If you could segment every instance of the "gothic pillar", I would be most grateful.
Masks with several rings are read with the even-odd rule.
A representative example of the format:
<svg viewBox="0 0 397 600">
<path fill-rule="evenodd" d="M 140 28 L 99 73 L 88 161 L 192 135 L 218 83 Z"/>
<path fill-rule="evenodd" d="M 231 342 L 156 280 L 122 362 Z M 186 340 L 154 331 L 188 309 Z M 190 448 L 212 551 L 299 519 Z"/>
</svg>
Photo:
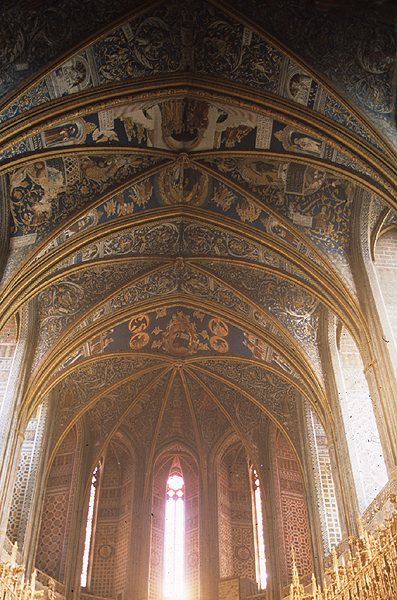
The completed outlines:
<svg viewBox="0 0 397 600">
<path fill-rule="evenodd" d="M 202 600 L 210 600 L 218 597 L 217 581 L 220 577 L 220 565 L 219 558 L 220 548 L 219 544 L 218 491 L 218 464 L 219 456 L 217 455 L 211 462 L 207 473 L 201 471 L 201 477 L 203 481 L 207 477 L 207 496 L 205 496 L 203 484 L 203 494 L 201 495 L 200 510 L 202 510 L 202 517 L 200 520 L 200 559 L 201 569 L 200 580 L 201 592 L 200 596 Z"/>
<path fill-rule="evenodd" d="M 372 261 L 369 242 L 370 225 L 369 221 L 371 198 L 371 193 L 362 191 L 355 199 L 352 212 L 351 245 L 352 270 L 361 306 L 368 323 L 370 334 L 369 338 L 365 336 L 363 331 L 359 349 L 364 363 L 364 372 L 366 376 L 372 400 L 384 457 L 389 478 L 393 478 L 396 474 L 397 458 L 397 422 L 395 418 L 397 411 L 397 349 L 392 341 L 393 337 L 390 333 L 390 327 L 384 305 L 382 295 Z"/>
<path fill-rule="evenodd" d="M 305 488 L 305 498 L 308 518 L 313 560 L 314 573 L 318 582 L 322 582 L 324 577 L 323 562 L 325 555 L 329 553 L 331 549 L 328 546 L 327 526 L 323 506 L 321 483 L 317 458 L 313 446 L 315 443 L 313 432 L 309 430 L 308 416 L 310 416 L 310 409 L 307 405 L 303 397 L 299 407 L 298 417 L 303 467 L 302 476 Z"/>
<path fill-rule="evenodd" d="M 340 404 L 337 380 L 340 376 L 335 359 L 337 350 L 333 320 L 327 309 L 323 309 L 320 320 L 319 335 L 319 344 L 322 364 L 325 376 L 325 385 L 332 413 L 329 417 L 329 422 L 324 424 L 329 446 L 329 451 L 342 533 L 342 539 L 358 535 L 357 522 L 357 516 L 359 508 L 356 489 Z"/>
<path fill-rule="evenodd" d="M 144 491 L 146 475 L 144 466 L 146 458 L 142 455 L 137 455 L 137 459 L 135 472 L 130 539 L 129 544 L 129 554 L 131 562 L 131 566 L 127 578 L 127 585 L 125 593 L 125 598 L 136 598 L 139 600 L 144 600 L 148 598 L 148 589 L 149 575 L 151 528 L 152 516 L 151 512 L 152 500 L 152 485 L 148 486 L 147 499 L 144 498 Z"/>
<path fill-rule="evenodd" d="M 0 178 L 0 281 L 1 281 L 8 257 L 10 230 L 10 205 L 7 188 L 6 179 L 7 175 L 2 175 Z"/>
<path fill-rule="evenodd" d="M 258 443 L 259 455 L 259 475 L 263 489 L 262 499 L 264 523 L 265 548 L 266 558 L 267 582 L 267 600 L 280 600 L 282 587 L 281 582 L 281 558 L 280 553 L 282 534 L 279 530 L 278 508 L 275 490 L 275 480 L 274 465 L 275 459 L 271 440 L 274 434 L 274 424 L 267 418 L 260 430 Z"/>
<path fill-rule="evenodd" d="M 30 302 L 20 310 L 20 333 L 11 369 L 9 375 L 4 399 L 0 414 L 0 510 L 1 516 L 0 529 L 5 530 L 7 524 L 9 511 L 24 433 L 28 420 L 20 421 L 20 409 L 28 378 L 30 373 L 35 346 L 36 322 L 36 307 L 34 302 Z"/>
<path fill-rule="evenodd" d="M 78 446 L 76 451 L 78 456 L 77 461 L 73 493 L 73 497 L 68 509 L 70 513 L 67 520 L 70 525 L 69 529 L 66 533 L 62 554 L 62 560 L 66 563 L 64 567 L 65 573 L 64 580 L 66 600 L 78 599 L 80 595 L 80 583 L 88 509 L 90 485 L 92 473 L 94 466 L 93 464 L 95 449 L 91 433 L 82 418 L 81 422 L 82 430 Z"/>
</svg>

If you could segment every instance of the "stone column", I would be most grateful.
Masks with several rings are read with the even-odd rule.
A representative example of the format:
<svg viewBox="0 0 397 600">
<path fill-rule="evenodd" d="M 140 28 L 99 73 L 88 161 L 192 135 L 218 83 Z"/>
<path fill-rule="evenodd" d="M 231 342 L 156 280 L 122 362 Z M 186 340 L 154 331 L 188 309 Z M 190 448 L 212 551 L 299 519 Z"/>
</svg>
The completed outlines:
<svg viewBox="0 0 397 600">
<path fill-rule="evenodd" d="M 323 564 L 324 557 L 331 551 L 328 543 L 327 526 L 324 509 L 321 484 L 318 461 L 314 446 L 315 444 L 314 433 L 310 427 L 309 417 L 311 419 L 310 409 L 303 397 L 298 409 L 299 427 L 303 468 L 302 476 L 305 488 L 305 496 L 309 527 L 312 551 L 314 573 L 318 583 L 322 582 L 324 577 Z"/>
<path fill-rule="evenodd" d="M 357 517 L 359 510 L 357 495 L 341 408 L 335 369 L 335 358 L 337 350 L 334 329 L 335 324 L 328 310 L 324 308 L 321 314 L 319 333 L 319 345 L 324 374 L 325 385 L 332 413 L 329 417 L 328 422 L 324 423 L 325 432 L 329 443 L 330 457 L 336 493 L 342 535 L 342 539 L 347 539 L 350 535 L 358 536 Z"/>
<path fill-rule="evenodd" d="M 32 300 L 20 310 L 20 332 L 18 341 L 9 375 L 6 391 L 0 414 L 0 512 L 1 516 L 0 529 L 5 530 L 7 525 L 9 509 L 15 480 L 24 433 L 27 423 L 27 418 L 20 420 L 20 409 L 28 378 L 30 373 L 35 346 L 37 313 L 35 304 Z"/>
<path fill-rule="evenodd" d="M 2 175 L 0 178 L 0 281 L 1 281 L 8 256 L 9 248 L 10 226 L 10 205 L 6 180 L 7 175 Z"/>
<path fill-rule="evenodd" d="M 95 446 L 93 442 L 91 433 L 89 429 L 82 418 L 80 422 L 82 427 L 82 432 L 77 449 L 78 459 L 77 470 L 72 502 L 69 507 L 70 515 L 68 515 L 68 521 L 71 525 L 63 548 L 63 555 L 66 554 L 66 559 L 64 583 L 65 587 L 65 597 L 67 600 L 78 599 L 80 595 L 80 581 L 82 565 L 89 498 L 90 483 L 94 466 L 93 463 L 95 451 Z"/>
<path fill-rule="evenodd" d="M 369 192 L 361 190 L 356 197 L 353 205 L 352 216 L 351 263 L 361 307 L 367 320 L 370 333 L 369 337 L 362 334 L 359 344 L 359 349 L 364 363 L 364 372 L 366 376 L 372 400 L 384 457 L 389 478 L 393 478 L 396 474 L 397 458 L 397 421 L 395 417 L 397 413 L 397 349 L 393 342 L 393 337 L 390 333 L 390 327 L 382 295 L 372 261 L 369 239 L 370 225 L 369 221 L 372 196 Z"/>
<path fill-rule="evenodd" d="M 281 579 L 280 542 L 282 538 L 282 534 L 279 530 L 278 510 L 275 492 L 275 486 L 274 459 L 271 439 L 274 433 L 274 425 L 267 417 L 263 417 L 264 421 L 260 429 L 258 442 L 259 458 L 259 475 L 262 486 L 262 506 L 263 510 L 267 579 L 267 600 L 280 600 L 281 596 Z"/>
<path fill-rule="evenodd" d="M 211 468 L 208 468 L 208 475 L 204 472 L 200 472 L 200 477 L 203 481 L 207 476 L 208 498 L 204 496 L 203 484 L 201 489 L 200 512 L 200 563 L 201 567 L 200 580 L 200 596 L 202 600 L 211 600 L 218 597 L 217 583 L 216 580 L 220 577 L 219 548 L 218 496 L 218 487 L 217 458 L 212 461 Z"/>
<path fill-rule="evenodd" d="M 136 598 L 139 600 L 144 600 L 148 598 L 149 570 L 150 558 L 151 524 L 152 486 L 149 486 L 148 491 L 147 500 L 145 501 L 143 496 L 146 476 L 145 469 L 145 458 L 143 454 L 137 454 L 137 460 L 135 468 L 134 481 L 134 487 L 132 507 L 130 539 L 129 546 L 129 553 L 131 565 L 127 578 L 127 586 L 125 592 L 125 598 Z"/>
</svg>

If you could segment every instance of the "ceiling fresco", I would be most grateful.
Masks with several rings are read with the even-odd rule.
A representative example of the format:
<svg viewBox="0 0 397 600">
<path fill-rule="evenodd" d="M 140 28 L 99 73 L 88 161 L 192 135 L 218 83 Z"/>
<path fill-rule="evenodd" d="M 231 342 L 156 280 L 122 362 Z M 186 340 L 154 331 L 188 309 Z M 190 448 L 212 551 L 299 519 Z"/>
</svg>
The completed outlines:
<svg viewBox="0 0 397 600">
<path fill-rule="evenodd" d="M 115 154 L 108 156 L 64 156 L 43 160 L 38 160 L 20 168 L 9 175 L 9 192 L 11 201 L 13 226 L 12 235 L 28 235 L 35 232 L 38 240 L 44 236 L 69 215 L 91 202 L 112 186 L 116 186 L 143 169 L 152 166 L 160 159 L 140 154 Z"/>
<path fill-rule="evenodd" d="M 349 330 L 358 346 L 367 348 L 370 336 L 352 269 L 352 236 L 364 198 L 368 204 L 370 231 L 360 232 L 371 240 L 396 222 L 393 86 L 395 32 L 383 21 L 375 37 L 367 9 L 344 20 L 293 0 L 246 2 L 246 15 L 240 15 L 241 3 L 233 0 L 148 2 L 80 2 L 80 26 L 74 1 L 38 2 L 28 11 L 23 1 L 0 9 L 0 65 L 7 63 L 0 78 L 0 210 L 5 267 L 1 282 L 0 326 L 28 304 L 36 317 L 36 343 L 31 349 L 31 369 L 18 416 L 21 432 L 37 405 L 47 397 L 55 404 L 51 453 L 77 422 L 89 432 L 93 465 L 116 432 L 130 439 L 150 471 L 167 444 L 192 448 L 204 466 L 219 440 L 233 433 L 256 462 L 258 430 L 271 418 L 300 454 L 299 416 L 303 401 L 309 401 L 328 434 L 333 435 L 333 419 L 324 376 L 328 359 L 322 344 L 330 314 Z"/>
<path fill-rule="evenodd" d="M 105 0 L 101 0 L 93 2 L 85 0 L 77 4 L 74 0 L 67 0 L 61 4 L 55 1 L 43 2 L 35 2 L 33 10 L 30 5 L 22 0 L 18 0 L 2 7 L 0 22 L 0 28 L 3 41 L 0 55 L 1 73 L 0 98 L 4 96 L 39 70 L 47 65 L 49 56 L 53 59 L 108 22 L 121 14 L 130 7 L 130 2 L 125 0 L 116 0 L 110 4 Z"/>
<path fill-rule="evenodd" d="M 251 363 L 243 372 L 227 361 L 215 361 L 215 373 L 211 375 L 208 369 L 211 364 L 207 361 L 183 367 L 177 365 L 172 370 L 155 368 L 147 362 L 129 362 L 116 361 L 116 369 L 112 364 L 112 374 L 120 376 L 117 364 L 134 366 L 136 372 L 133 378 L 129 376 L 114 384 L 108 392 L 96 386 L 88 396 L 81 390 L 87 388 L 87 380 L 91 382 L 92 376 L 89 365 L 64 379 L 60 388 L 60 399 L 57 411 L 57 426 L 53 438 L 53 449 L 59 442 L 58 435 L 73 425 L 82 406 L 78 399 L 83 393 L 85 397 L 85 418 L 93 434 L 94 452 L 98 453 L 121 420 L 137 446 L 143 448 L 148 470 L 153 466 L 152 459 L 156 451 L 171 441 L 186 444 L 207 460 L 211 451 L 221 438 L 232 431 L 238 434 L 248 450 L 255 457 L 257 453 L 257 442 L 258 430 L 269 416 L 273 419 L 282 418 L 283 431 L 297 443 L 299 438 L 293 424 L 297 417 L 297 404 L 303 401 L 299 391 L 290 384 L 284 383 L 277 374 L 259 370 Z M 235 381 L 222 378 L 226 373 Z M 110 367 L 110 363 L 102 365 L 102 370 Z"/>
<path fill-rule="evenodd" d="M 81 324 L 67 339 L 70 345 L 74 344 L 73 336 L 78 341 L 82 335 L 87 336 L 84 344 L 78 348 L 65 360 L 64 367 L 74 363 L 86 357 L 103 353 L 113 353 L 129 351 L 150 351 L 157 355 L 167 354 L 179 360 L 197 354 L 229 354 L 250 357 L 254 355 L 262 360 L 272 362 L 273 353 L 262 341 L 263 353 L 259 354 L 259 349 L 253 347 L 249 333 L 250 321 L 260 328 L 257 336 L 265 336 L 273 347 L 277 342 L 285 352 L 291 351 L 292 340 L 282 333 L 275 321 L 273 325 L 258 311 L 250 310 L 249 304 L 227 289 L 218 288 L 222 291 L 206 305 L 223 307 L 237 313 L 231 315 L 234 322 L 239 315 L 245 317 L 248 331 L 203 311 L 186 307 L 172 306 L 168 308 L 164 307 L 145 313 L 121 323 L 126 310 L 132 304 L 128 299 L 123 305 L 124 309 L 119 316 L 120 305 L 116 304 L 114 316 L 108 303 L 98 309 L 95 314 L 84 320 Z M 144 299 L 163 296 L 163 294 L 151 290 L 153 284 L 149 282 L 149 293 L 144 294 Z M 96 336 L 90 337 L 91 325 L 95 320 L 98 332 Z M 139 331 L 134 328 L 133 323 L 137 319 L 139 323 Z M 109 317 L 114 325 L 109 328 Z M 138 297 L 134 303 L 138 303 L 142 299 Z M 228 332 L 221 336 L 220 331 Z M 196 297 L 192 295 L 189 303 Z M 293 371 L 289 365 L 288 372 Z M 83 332 L 86 326 L 88 333 Z"/>
<path fill-rule="evenodd" d="M 268 41 L 210 3 L 198 2 L 186 6 L 177 2 L 167 2 L 160 5 L 121 26 L 68 60 L 60 64 L 48 75 L 25 94 L 15 99 L 3 112 L 2 121 L 49 101 L 117 82 L 164 74 L 175 74 L 186 71 L 223 78 L 253 87 L 261 91 L 283 96 L 298 104 L 320 112 L 353 130 L 372 142 L 373 138 L 366 128 L 312 77 Z M 52 140 L 36 138 L 20 145 L 19 151 L 41 147 Z M 102 128 L 98 127 L 94 136 L 112 138 L 105 119 L 101 122 Z"/>
<path fill-rule="evenodd" d="M 158 264 L 153 261 L 140 261 L 134 264 L 122 264 L 100 265 L 90 268 L 85 268 L 73 273 L 68 277 L 46 288 L 38 296 L 38 316 L 40 323 L 39 340 L 36 351 L 36 357 L 33 364 L 35 366 L 40 358 L 51 346 L 56 338 L 75 320 L 101 299 L 105 294 L 109 294 L 141 273 L 149 271 Z"/>
<path fill-rule="evenodd" d="M 246 109 L 241 106 L 227 104 L 221 101 L 210 102 L 199 97 L 186 97 L 178 98 L 174 96 L 159 103 L 158 98 L 133 103 L 112 105 L 109 101 L 109 108 L 96 112 L 80 111 L 80 115 L 69 121 L 60 122 L 52 127 L 46 128 L 5 151 L 0 156 L 1 160 L 36 150 L 85 145 L 101 144 L 192 151 L 208 150 L 215 148 L 247 148 L 253 146 L 257 149 L 269 149 L 307 154 L 339 162 L 347 160 L 347 156 L 330 144 L 315 138 L 311 140 L 302 132 L 297 132 L 296 127 Z M 362 170 L 362 166 L 351 162 L 357 170 Z"/>
<path fill-rule="evenodd" d="M 396 46 L 397 41 L 393 18 L 393 6 L 390 13 L 375 3 L 363 3 L 361 7 L 355 3 L 353 10 L 344 14 L 346 3 L 334 2 L 336 11 L 306 10 L 304 4 L 289 0 L 283 0 L 277 3 L 249 0 L 244 6 L 244 15 L 249 17 L 253 23 L 260 23 L 273 38 L 291 48 L 335 85 L 366 114 L 376 127 L 396 145 L 397 139 L 394 123 L 394 103 L 395 85 L 394 81 Z M 241 2 L 237 0 L 226 0 L 223 5 L 241 10 Z"/>
</svg>

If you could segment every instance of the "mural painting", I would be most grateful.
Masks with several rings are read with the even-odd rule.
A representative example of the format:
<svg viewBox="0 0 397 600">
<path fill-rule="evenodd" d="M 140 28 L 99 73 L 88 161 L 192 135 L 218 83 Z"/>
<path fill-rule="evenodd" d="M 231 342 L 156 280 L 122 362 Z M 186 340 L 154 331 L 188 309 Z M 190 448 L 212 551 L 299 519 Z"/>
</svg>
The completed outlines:
<svg viewBox="0 0 397 600">
<path fill-rule="evenodd" d="M 137 77 L 188 71 L 224 78 L 288 98 L 292 101 L 323 113 L 354 130 L 360 135 L 373 142 L 365 128 L 310 76 L 305 73 L 280 51 L 241 23 L 208 4 L 196 3 L 194 9 L 185 7 L 175 2 L 170 2 L 122 26 L 58 67 L 34 87 L 12 103 L 3 113 L 2 120 L 10 118 L 28 109 L 55 99 L 103 85 Z M 39 147 L 44 142 L 36 136 L 27 143 L 22 142 L 2 156 L 7 157 Z M 94 141 L 116 141 L 116 134 L 103 123 L 93 135 Z M 193 135 L 191 131 L 184 134 L 186 139 Z M 140 138 L 139 126 L 134 134 Z"/>
<path fill-rule="evenodd" d="M 36 161 L 18 168 L 9 174 L 9 186 L 11 202 L 12 224 L 12 236 L 19 236 L 37 233 L 38 238 L 42 237 L 52 229 L 72 211 L 82 207 L 109 187 L 136 173 L 140 169 L 151 165 L 151 158 L 146 156 L 112 154 L 104 157 L 96 156 L 86 156 L 80 157 L 70 156 L 50 158 Z"/>
</svg>

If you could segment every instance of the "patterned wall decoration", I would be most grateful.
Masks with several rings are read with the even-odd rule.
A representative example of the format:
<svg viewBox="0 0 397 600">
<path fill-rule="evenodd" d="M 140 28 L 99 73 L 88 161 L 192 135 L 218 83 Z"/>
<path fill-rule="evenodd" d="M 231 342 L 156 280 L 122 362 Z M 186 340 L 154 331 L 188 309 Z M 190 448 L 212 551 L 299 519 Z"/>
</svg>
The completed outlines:
<svg viewBox="0 0 397 600">
<path fill-rule="evenodd" d="M 47 66 L 49 57 L 53 58 L 65 52 L 83 39 L 102 27 L 131 6 L 127 0 L 117 0 L 110 5 L 106 0 L 85 0 L 77 5 L 73 0 L 66 0 L 61 3 L 54 1 L 28 3 L 23 0 L 18 1 L 2 6 L 0 25 L 1 34 L 4 41 L 0 57 L 1 70 L 0 95 L 3 98 L 30 76 L 43 67 Z M 21 105 L 18 110 L 26 110 L 30 105 Z"/>
<path fill-rule="evenodd" d="M 115 553 L 115 545 L 117 544 L 118 522 L 108 522 L 102 523 L 99 521 L 96 528 L 94 552 L 95 557 L 93 561 L 91 584 L 92 593 L 99 596 L 110 598 L 114 597 L 114 581 L 115 571 L 117 567 Z M 128 527 L 129 523 L 129 518 L 124 526 Z"/>
<path fill-rule="evenodd" d="M 320 112 L 352 129 L 372 141 L 366 129 L 311 77 L 267 41 L 234 19 L 209 4 L 201 2 L 188 9 L 177 2 L 169 2 L 122 26 L 62 64 L 30 90 L 12 103 L 4 112 L 3 120 L 51 100 L 114 82 L 161 74 L 189 71 L 224 78 L 230 81 L 236 81 L 257 89 L 283 96 L 297 103 Z M 103 134 L 109 139 L 112 134 L 105 117 L 97 133 L 97 137 Z M 21 143 L 19 150 L 26 151 L 28 144 Z"/>
<path fill-rule="evenodd" d="M 232 449 L 228 448 L 219 463 L 218 470 L 218 518 L 220 561 L 220 571 L 221 577 L 238 576 L 256 581 L 255 572 L 255 552 L 253 534 L 251 486 L 249 477 L 247 457 L 243 446 L 234 444 Z"/>
<path fill-rule="evenodd" d="M 31 437 L 29 445 L 27 444 L 25 439 L 25 448 L 22 448 L 15 481 L 12 498 L 11 507 L 8 519 L 7 528 L 7 537 L 14 543 L 17 539 L 20 520 L 22 513 L 24 499 L 28 482 L 29 470 L 32 458 L 32 449 L 34 438 L 35 430 L 32 425 L 37 426 L 37 419 L 35 419 L 29 428 L 28 438 L 33 434 L 33 440 Z"/>
<path fill-rule="evenodd" d="M 229 466 L 225 456 L 219 461 L 217 470 L 218 480 L 218 488 L 217 492 L 218 508 L 218 523 L 219 557 L 219 573 L 221 578 L 231 577 L 233 574 L 233 549 L 231 523 L 230 497 L 229 486 Z"/>
<path fill-rule="evenodd" d="M 75 459 L 76 442 L 75 431 L 71 430 L 63 442 L 53 461 L 47 484 L 44 501 L 38 547 L 36 557 L 36 567 L 60 582 L 61 574 L 60 570 L 69 504 L 70 500 L 73 467 Z"/>
<path fill-rule="evenodd" d="M 321 374 L 321 365 L 317 345 L 317 334 L 320 304 L 317 299 L 301 287 L 268 273 L 262 273 L 244 266 L 238 269 L 233 265 L 215 262 L 206 263 L 206 268 L 247 295 L 256 300 L 258 304 L 263 306 L 280 321 L 297 340 L 311 359 L 317 370 Z"/>
<path fill-rule="evenodd" d="M 121 356 L 117 358 L 113 357 L 103 360 L 98 360 L 94 363 L 90 362 L 85 365 L 83 364 L 76 369 L 71 371 L 66 378 L 61 381 L 58 388 L 58 403 L 55 421 L 56 425 L 53 430 L 52 444 L 56 443 L 58 437 L 66 425 L 84 405 L 89 403 L 97 395 L 103 393 L 108 386 L 129 377 L 134 373 L 138 374 L 139 370 L 153 365 L 157 362 L 155 357 Z"/>
<path fill-rule="evenodd" d="M 275 5 L 272 1 L 264 3 L 257 0 L 250 0 L 244 7 L 244 14 L 265 27 L 267 31 L 298 53 L 344 92 L 349 99 L 353 101 L 392 142 L 397 143 L 394 124 L 393 78 L 396 50 L 396 36 L 393 20 L 385 20 L 381 10 L 359 12 L 357 9 L 347 18 L 341 18 L 332 12 L 316 10 L 314 6 L 309 11 L 290 0 L 283 0 Z M 236 0 L 228 0 L 229 5 L 241 11 L 241 4 Z"/>
<path fill-rule="evenodd" d="M 336 496 L 336 492 L 333 478 L 332 469 L 328 448 L 328 441 L 323 428 L 321 424 L 313 411 L 310 411 L 313 424 L 317 454 L 320 472 L 322 492 L 326 515 L 327 530 L 329 541 L 329 545 L 331 548 L 337 545 L 342 539 Z"/>
<path fill-rule="evenodd" d="M 48 396 L 44 401 L 35 411 L 25 429 L 17 471 L 7 526 L 7 536 L 12 540 L 17 542 L 19 547 L 23 547 L 26 542 L 26 538 L 35 487 L 35 479 L 39 470 L 40 461 L 42 453 L 41 447 L 42 447 L 44 436 L 48 423 L 47 414 L 49 401 L 48 403 Z"/>
<path fill-rule="evenodd" d="M 132 176 L 140 170 L 158 163 L 160 158 L 141 155 L 115 153 L 107 156 L 89 155 L 80 157 L 74 156 L 59 156 L 28 163 L 9 174 L 9 188 L 13 226 L 12 231 L 14 237 L 36 233 L 36 239 L 42 238 L 75 211 L 87 204 L 114 185 L 118 184 Z"/>
<path fill-rule="evenodd" d="M 323 251 L 345 261 L 348 247 L 348 227 L 355 186 L 352 182 L 313 166 L 290 162 L 264 161 L 250 157 L 233 157 L 228 159 L 218 158 L 207 158 L 206 162 L 251 191 L 267 205 L 271 206 L 287 218 Z M 297 247 L 299 242 L 288 229 L 276 222 L 274 218 L 267 217 L 259 212 L 257 216 L 265 229 L 281 237 L 290 244 Z M 320 151 L 321 146 L 309 137 L 302 134 L 300 140 L 305 149 L 305 153 L 314 155 Z M 233 203 L 237 201 L 236 197 L 225 202 L 224 200 L 219 204 L 227 215 Z"/>
<path fill-rule="evenodd" d="M 203 358 L 197 363 L 201 366 L 208 369 L 221 376 L 226 378 L 240 386 L 249 393 L 261 403 L 278 418 L 289 431 L 293 437 L 296 436 L 295 427 L 297 420 L 297 404 L 300 400 L 300 395 L 291 383 L 260 365 L 248 364 L 244 364 L 236 360 L 230 359 L 226 359 Z M 200 372 L 199 376 L 202 380 L 205 376 L 212 386 L 215 379 L 209 374 L 204 376 Z"/>
<path fill-rule="evenodd" d="M 156 265 L 155 261 L 141 261 L 133 264 L 122 263 L 109 265 L 100 265 L 70 274 L 68 277 L 48 287 L 38 295 L 38 315 L 40 322 L 40 329 L 33 369 L 43 355 L 68 326 L 93 304 L 134 277 Z"/>
<path fill-rule="evenodd" d="M 207 391 L 203 389 L 197 381 L 187 371 L 185 375 L 190 395 L 192 400 L 194 413 L 196 418 L 200 437 L 200 442 L 205 453 L 208 455 L 216 441 L 222 438 L 231 427 L 229 423 L 222 412 L 213 401 Z"/>
<path fill-rule="evenodd" d="M 115 446 L 111 443 L 107 452 L 104 464 L 104 471 L 99 490 L 98 507 L 98 513 L 95 531 L 90 592 L 103 597 L 115 597 L 119 591 L 124 589 L 126 574 L 128 570 L 128 555 L 133 493 L 132 485 L 133 465 L 131 459 L 123 449 Z"/>
<path fill-rule="evenodd" d="M 152 509 L 153 517 L 151 531 L 151 542 L 150 546 L 151 550 L 150 563 L 149 586 L 149 598 L 155 600 L 160 600 L 163 596 L 162 584 L 164 568 L 164 531 L 165 491 L 165 474 L 160 472 L 153 482 Z"/>
<path fill-rule="evenodd" d="M 278 498 L 280 505 L 283 540 L 279 540 L 284 545 L 283 552 L 286 557 L 286 563 L 281 562 L 283 585 L 287 585 L 291 580 L 292 574 L 292 562 L 291 547 L 294 547 L 296 563 L 300 577 L 312 573 L 312 564 L 311 549 L 303 484 L 295 454 L 285 437 L 278 431 L 276 436 L 275 453 L 275 469 L 277 482 Z"/>
<path fill-rule="evenodd" d="M 64 534 L 65 524 L 65 518 L 67 513 L 69 493 L 59 493 L 52 495 L 47 492 L 42 513 L 42 528 L 40 533 L 41 541 L 40 547 L 36 556 L 36 567 L 57 580 L 60 580 L 59 565 L 61 558 L 62 542 Z"/>
</svg>

